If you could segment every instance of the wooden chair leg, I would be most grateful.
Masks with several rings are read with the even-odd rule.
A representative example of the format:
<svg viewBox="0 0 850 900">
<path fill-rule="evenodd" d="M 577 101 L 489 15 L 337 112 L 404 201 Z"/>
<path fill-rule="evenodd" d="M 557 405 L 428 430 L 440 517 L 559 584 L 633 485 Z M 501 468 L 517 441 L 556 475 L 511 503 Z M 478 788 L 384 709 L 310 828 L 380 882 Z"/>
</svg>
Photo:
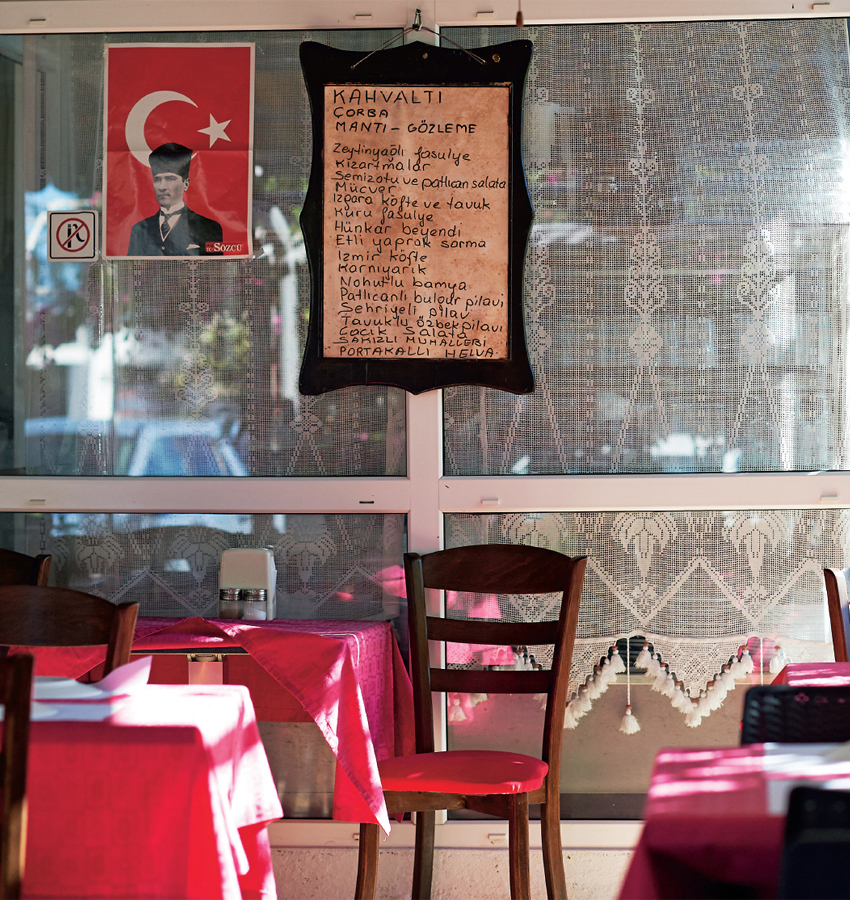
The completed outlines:
<svg viewBox="0 0 850 900">
<path fill-rule="evenodd" d="M 529 858 L 530 852 L 528 806 L 528 797 L 527 793 L 512 795 L 510 802 L 509 823 L 509 865 L 510 891 L 512 900 L 530 900 L 530 875 Z"/>
<path fill-rule="evenodd" d="M 541 830 L 543 857 L 543 863 L 548 900 L 567 900 L 567 894 L 560 826 L 560 809 L 554 804 L 550 803 L 541 805 Z"/>
<path fill-rule="evenodd" d="M 414 863 L 412 891 L 412 900 L 430 900 L 432 887 L 432 882 L 436 811 L 416 812 Z"/>
<path fill-rule="evenodd" d="M 355 900 L 373 900 L 376 892 L 378 856 L 380 839 L 380 827 L 374 823 L 361 823 L 360 828 L 357 877 L 355 891 Z"/>
</svg>

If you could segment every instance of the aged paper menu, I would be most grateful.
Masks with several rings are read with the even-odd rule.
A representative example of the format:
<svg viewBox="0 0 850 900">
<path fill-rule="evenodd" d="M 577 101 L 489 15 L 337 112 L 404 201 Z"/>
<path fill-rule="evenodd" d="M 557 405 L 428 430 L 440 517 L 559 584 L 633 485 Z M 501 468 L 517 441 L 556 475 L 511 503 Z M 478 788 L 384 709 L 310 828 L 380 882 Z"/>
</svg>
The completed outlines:
<svg viewBox="0 0 850 900">
<path fill-rule="evenodd" d="M 350 359 L 504 359 L 508 357 L 509 167 L 509 86 L 358 86 L 325 84 L 323 223 L 323 356 Z"/>
</svg>

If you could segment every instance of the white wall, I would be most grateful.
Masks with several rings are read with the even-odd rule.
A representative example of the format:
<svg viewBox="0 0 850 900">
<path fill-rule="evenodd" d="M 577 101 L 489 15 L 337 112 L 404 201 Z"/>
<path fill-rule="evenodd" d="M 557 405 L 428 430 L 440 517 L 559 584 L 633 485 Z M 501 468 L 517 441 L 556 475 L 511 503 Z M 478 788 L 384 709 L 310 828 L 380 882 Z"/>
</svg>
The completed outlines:
<svg viewBox="0 0 850 900">
<path fill-rule="evenodd" d="M 296 848 L 273 847 L 273 859 L 279 900 L 348 900 L 354 892 L 357 863 L 356 849 Z M 507 850 L 436 849 L 432 900 L 491 900 L 510 897 Z M 565 850 L 564 855 L 569 900 L 615 900 L 630 856 L 629 850 Z M 376 898 L 393 900 L 410 897 L 413 860 L 413 850 L 387 849 L 380 852 Z M 531 895 L 533 899 L 547 897 L 540 850 L 531 850 Z"/>
</svg>

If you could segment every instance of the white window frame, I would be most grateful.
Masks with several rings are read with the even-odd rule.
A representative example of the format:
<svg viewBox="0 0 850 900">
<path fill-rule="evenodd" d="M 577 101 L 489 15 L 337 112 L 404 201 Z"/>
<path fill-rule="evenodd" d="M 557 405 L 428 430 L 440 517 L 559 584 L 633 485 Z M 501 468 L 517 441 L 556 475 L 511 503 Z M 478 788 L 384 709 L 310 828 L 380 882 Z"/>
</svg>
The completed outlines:
<svg viewBox="0 0 850 900">
<path fill-rule="evenodd" d="M 183 485 L 166 478 L 0 477 L 0 512 L 167 512 L 208 513 L 406 513 L 409 547 L 423 553 L 442 547 L 444 514 L 537 511 L 724 510 L 850 507 L 850 471 L 802 473 L 444 477 L 442 467 L 442 391 L 407 396 L 407 478 L 240 478 L 184 479 Z M 420 10 L 423 30 L 408 37 L 432 43 L 440 27 L 514 25 L 518 5 L 512 0 L 436 0 L 426 6 L 394 0 L 242 0 L 238 4 L 224 0 L 6 0 L 0 4 L 0 35 L 38 33 L 304 30 L 407 28 Z M 850 0 L 802 3 L 797 0 L 693 0 L 685 9 L 670 0 L 610 0 L 603 7 L 588 3 L 576 11 L 561 0 L 522 0 L 525 25 L 582 23 L 850 16 Z M 629 848 L 639 834 L 639 822 L 562 823 L 564 847 Z M 271 832 L 275 844 L 354 846 L 357 832 L 349 823 L 314 822 L 308 827 L 301 821 L 276 823 Z M 500 846 L 500 823 L 452 822 L 437 843 L 446 846 Z M 398 846 L 410 846 L 406 829 L 399 828 L 392 839 Z M 437 716 L 441 736 L 445 737 L 443 716 Z"/>
</svg>

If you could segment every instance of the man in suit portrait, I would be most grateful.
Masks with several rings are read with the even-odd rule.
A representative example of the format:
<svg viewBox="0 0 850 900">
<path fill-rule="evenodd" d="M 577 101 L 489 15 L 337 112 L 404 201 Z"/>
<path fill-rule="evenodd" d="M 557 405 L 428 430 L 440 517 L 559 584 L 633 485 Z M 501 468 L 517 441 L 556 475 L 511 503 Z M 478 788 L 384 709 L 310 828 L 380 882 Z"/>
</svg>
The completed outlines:
<svg viewBox="0 0 850 900">
<path fill-rule="evenodd" d="M 222 241 L 222 228 L 218 222 L 192 211 L 184 202 L 184 194 L 189 186 L 189 172 L 192 150 L 178 143 L 168 142 L 151 151 L 149 158 L 154 190 L 161 209 L 156 214 L 138 222 L 132 228 L 127 256 L 134 257 L 220 255 L 220 251 L 208 250 L 206 245 Z"/>
</svg>

